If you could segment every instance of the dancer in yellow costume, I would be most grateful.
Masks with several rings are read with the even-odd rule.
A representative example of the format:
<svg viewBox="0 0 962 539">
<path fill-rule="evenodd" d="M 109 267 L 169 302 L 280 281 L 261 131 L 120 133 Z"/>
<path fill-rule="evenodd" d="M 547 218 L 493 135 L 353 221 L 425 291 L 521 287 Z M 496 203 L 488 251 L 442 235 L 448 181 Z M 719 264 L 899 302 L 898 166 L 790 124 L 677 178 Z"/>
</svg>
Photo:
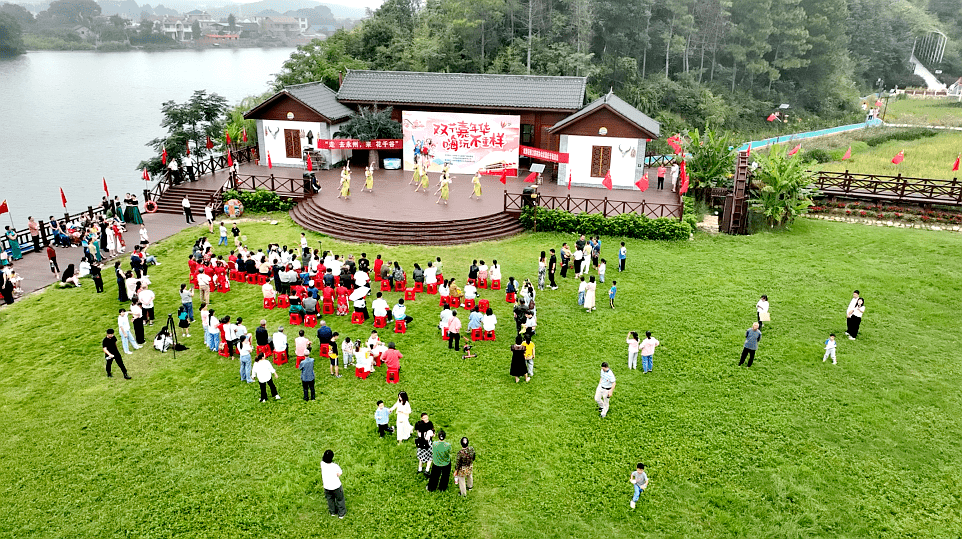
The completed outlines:
<svg viewBox="0 0 962 539">
<path fill-rule="evenodd" d="M 365 186 L 364 188 L 369 190 L 373 193 L 373 165 L 369 165 L 365 170 Z"/>
<path fill-rule="evenodd" d="M 472 193 L 468 198 L 476 197 L 480 199 L 482 194 L 481 185 L 480 179 L 481 179 L 480 171 L 478 171 L 472 179 L 473 189 Z"/>
<path fill-rule="evenodd" d="M 436 204 L 440 202 L 443 199 L 447 205 L 448 204 L 449 194 L 449 187 L 452 181 L 446 169 L 441 175 L 440 184 L 440 194 L 439 198 L 436 202 Z"/>
<path fill-rule="evenodd" d="M 342 172 L 341 176 L 340 185 L 340 193 L 337 198 L 348 198 L 350 195 L 350 170 L 346 165 Z"/>
<path fill-rule="evenodd" d="M 419 171 L 420 175 L 420 180 L 418 185 L 415 190 L 416 192 L 422 188 L 427 192 L 429 184 L 429 178 L 425 167 L 422 166 Z"/>
<path fill-rule="evenodd" d="M 419 184 L 421 175 L 421 163 L 415 163 L 414 170 L 413 174 L 412 179 L 409 183 L 409 185 L 414 184 Z"/>
</svg>

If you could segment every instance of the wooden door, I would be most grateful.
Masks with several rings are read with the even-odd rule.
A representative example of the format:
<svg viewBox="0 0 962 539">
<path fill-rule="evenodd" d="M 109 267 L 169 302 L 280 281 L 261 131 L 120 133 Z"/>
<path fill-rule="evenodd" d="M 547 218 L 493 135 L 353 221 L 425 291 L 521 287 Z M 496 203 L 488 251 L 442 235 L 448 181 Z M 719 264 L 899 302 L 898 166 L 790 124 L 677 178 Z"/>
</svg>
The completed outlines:
<svg viewBox="0 0 962 539">
<path fill-rule="evenodd" d="M 284 129 L 286 156 L 288 158 L 299 159 L 303 156 L 301 154 L 300 135 L 300 130 L 296 129 Z"/>
<path fill-rule="evenodd" d="M 611 157 L 611 146 L 592 146 L 592 152 L 591 169 L 590 173 L 591 177 L 603 177 L 609 172 Z"/>
</svg>

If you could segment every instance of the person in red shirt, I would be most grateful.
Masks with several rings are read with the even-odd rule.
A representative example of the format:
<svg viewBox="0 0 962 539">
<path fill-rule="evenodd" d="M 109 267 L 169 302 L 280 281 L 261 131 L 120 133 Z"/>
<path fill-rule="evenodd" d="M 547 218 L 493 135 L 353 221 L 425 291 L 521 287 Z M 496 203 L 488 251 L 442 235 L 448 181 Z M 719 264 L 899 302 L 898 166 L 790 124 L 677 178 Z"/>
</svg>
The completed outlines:
<svg viewBox="0 0 962 539">
<path fill-rule="evenodd" d="M 335 294 L 334 288 L 330 287 L 324 287 L 322 292 L 323 296 L 323 302 L 328 303 L 333 303 L 334 299 L 334 292 Z"/>
<path fill-rule="evenodd" d="M 374 263 L 374 274 L 376 275 L 380 275 L 380 271 L 383 264 L 383 259 L 382 261 L 381 256 L 380 254 L 376 256 L 376 259 Z"/>
<path fill-rule="evenodd" d="M 457 316 L 458 314 L 456 310 L 452 310 L 452 316 L 448 323 L 449 349 L 453 349 L 456 351 L 460 352 L 460 332 L 463 325 Z"/>
<path fill-rule="evenodd" d="M 400 352 L 396 350 L 396 346 L 394 342 L 388 342 L 388 350 L 382 353 L 381 358 L 385 365 L 386 365 L 387 371 L 399 371 L 400 367 L 400 359 L 404 357 Z"/>
<path fill-rule="evenodd" d="M 663 189 L 664 185 L 664 181 L 667 170 L 665 166 L 662 165 L 657 168 L 657 189 L 659 190 Z"/>
<path fill-rule="evenodd" d="M 51 271 L 56 275 L 60 273 L 60 270 L 57 261 L 57 254 L 52 244 L 48 244 L 46 248 L 46 253 L 48 257 L 49 262 Z"/>
</svg>

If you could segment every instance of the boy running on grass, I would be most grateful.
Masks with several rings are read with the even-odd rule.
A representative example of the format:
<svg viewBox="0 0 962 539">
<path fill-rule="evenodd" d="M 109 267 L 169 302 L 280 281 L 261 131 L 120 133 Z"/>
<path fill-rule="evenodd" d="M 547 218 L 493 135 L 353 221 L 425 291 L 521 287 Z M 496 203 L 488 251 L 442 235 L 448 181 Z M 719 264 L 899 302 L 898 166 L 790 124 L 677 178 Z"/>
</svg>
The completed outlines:
<svg viewBox="0 0 962 539">
<path fill-rule="evenodd" d="M 833 365 L 837 365 L 836 356 L 836 347 L 837 345 L 835 333 L 831 333 L 829 338 L 825 342 L 825 353 L 823 357 L 823 363 L 830 357 L 831 357 Z"/>
<path fill-rule="evenodd" d="M 648 478 L 645 469 L 645 464 L 638 462 L 636 471 L 632 472 L 630 479 L 630 481 L 633 485 L 634 493 L 633 497 L 630 503 L 630 506 L 633 510 L 636 506 L 636 503 L 639 498 L 641 493 L 648 487 Z"/>
</svg>

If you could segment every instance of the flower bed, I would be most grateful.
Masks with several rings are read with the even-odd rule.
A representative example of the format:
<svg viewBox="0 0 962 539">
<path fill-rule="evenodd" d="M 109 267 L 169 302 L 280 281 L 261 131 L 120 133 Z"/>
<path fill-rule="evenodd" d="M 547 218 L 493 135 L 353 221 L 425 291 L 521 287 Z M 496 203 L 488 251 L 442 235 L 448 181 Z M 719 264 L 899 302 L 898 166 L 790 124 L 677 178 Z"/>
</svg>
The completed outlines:
<svg viewBox="0 0 962 539">
<path fill-rule="evenodd" d="M 830 215 L 887 221 L 917 222 L 935 224 L 962 225 L 962 212 L 947 210 L 927 210 L 914 206 L 901 206 L 859 202 L 827 202 L 808 208 L 808 213 L 815 214 Z"/>
</svg>

